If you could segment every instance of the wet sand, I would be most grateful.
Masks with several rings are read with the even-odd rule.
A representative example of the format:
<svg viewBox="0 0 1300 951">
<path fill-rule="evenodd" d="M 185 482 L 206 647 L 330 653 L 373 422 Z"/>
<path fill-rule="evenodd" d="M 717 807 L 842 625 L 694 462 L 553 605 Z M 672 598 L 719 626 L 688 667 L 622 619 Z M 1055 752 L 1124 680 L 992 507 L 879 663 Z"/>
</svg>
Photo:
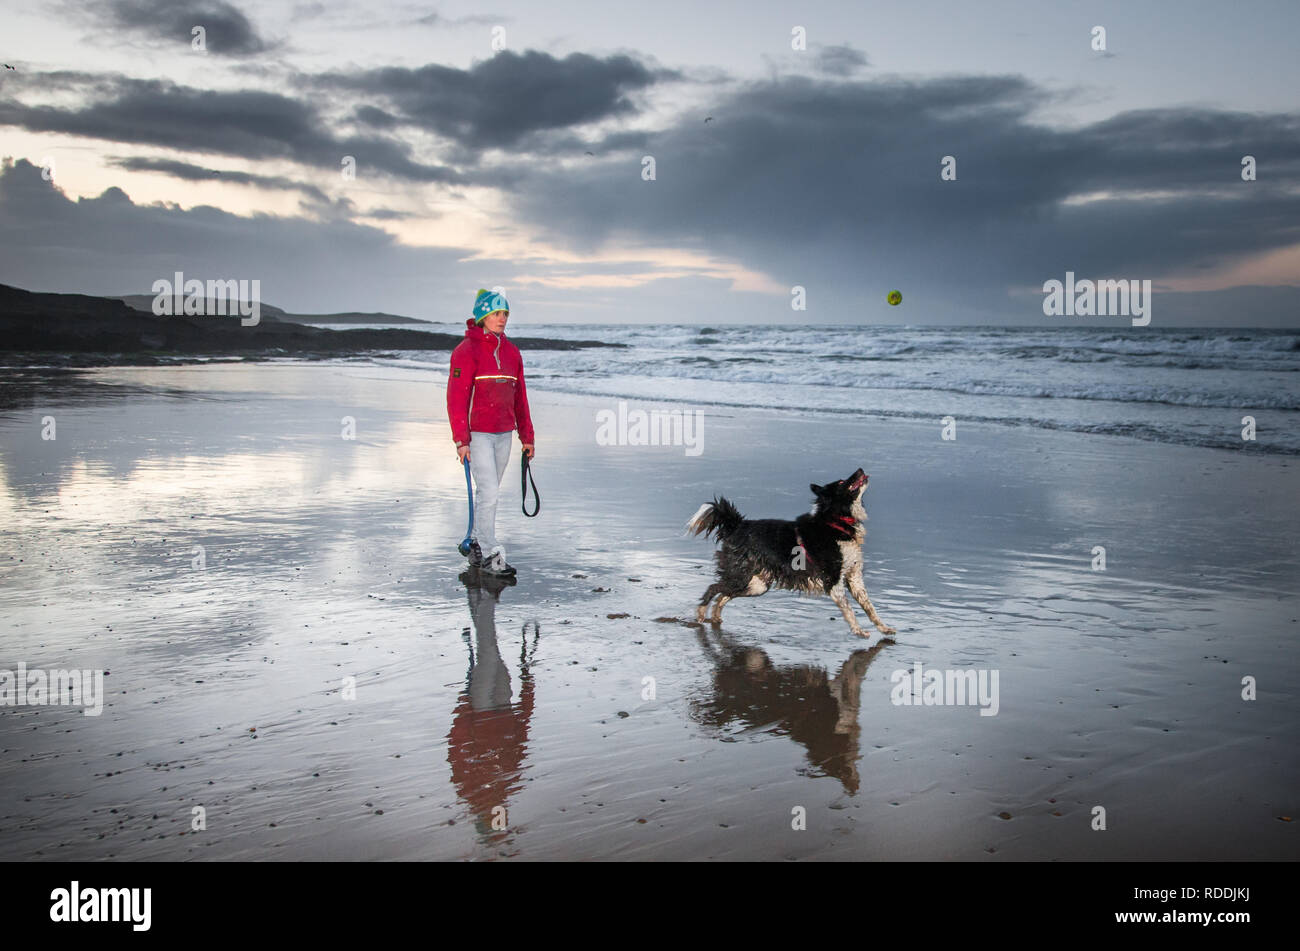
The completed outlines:
<svg viewBox="0 0 1300 951">
<path fill-rule="evenodd" d="M 1296 461 L 1108 437 L 959 424 L 956 442 L 941 441 L 939 424 L 704 407 L 704 448 L 598 446 L 595 414 L 618 401 L 532 392 L 542 516 L 520 515 L 517 447 L 498 525 L 520 577 L 512 587 L 466 585 L 456 545 L 465 530 L 464 477 L 450 448 L 442 383 L 421 371 L 353 364 L 277 364 L 95 370 L 59 386 L 28 388 L 0 410 L 0 667 L 106 669 L 103 715 L 55 706 L 0 707 L 0 859 L 1088 859 L 1296 859 L 1300 772 Z M 752 517 L 791 517 L 809 507 L 808 483 L 844 477 L 860 464 L 871 474 L 865 584 L 896 642 L 854 638 L 831 601 L 778 592 L 730 603 L 720 628 L 683 625 L 712 572 L 710 543 L 680 534 L 686 518 L 719 491 Z M 922 668 L 998 671 L 998 715 L 982 717 L 977 707 L 892 704 L 891 673 Z M 40 439 L 44 415 L 56 417 L 57 440 Z M 1106 571 L 1092 571 L 1093 546 L 1106 546 Z M 1244 676 L 1258 678 L 1257 700 L 1242 700 Z M 341 439 L 341 417 L 355 417 L 356 440 Z M 192 831 L 193 808 L 206 810 L 206 830 Z M 1106 809 L 1106 830 L 1092 829 L 1094 806 Z"/>
</svg>

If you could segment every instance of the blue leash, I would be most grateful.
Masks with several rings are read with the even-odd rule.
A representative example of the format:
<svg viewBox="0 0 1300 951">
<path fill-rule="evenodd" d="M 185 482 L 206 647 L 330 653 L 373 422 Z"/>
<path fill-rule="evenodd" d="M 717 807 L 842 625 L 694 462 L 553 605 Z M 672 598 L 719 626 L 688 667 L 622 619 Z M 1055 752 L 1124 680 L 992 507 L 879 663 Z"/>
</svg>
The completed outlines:
<svg viewBox="0 0 1300 951">
<path fill-rule="evenodd" d="M 468 458 L 463 460 L 466 479 L 468 496 L 469 518 L 467 532 L 465 537 L 458 547 L 459 553 L 466 557 L 470 554 L 474 520 L 474 510 L 473 493 L 470 470 L 470 464 Z"/>
</svg>

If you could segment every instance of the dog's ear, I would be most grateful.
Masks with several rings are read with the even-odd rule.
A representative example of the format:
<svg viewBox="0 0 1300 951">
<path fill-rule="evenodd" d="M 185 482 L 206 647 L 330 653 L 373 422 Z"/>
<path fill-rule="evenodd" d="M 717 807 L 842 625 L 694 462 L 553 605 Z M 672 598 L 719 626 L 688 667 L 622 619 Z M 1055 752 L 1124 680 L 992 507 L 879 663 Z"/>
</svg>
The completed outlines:
<svg viewBox="0 0 1300 951">
<path fill-rule="evenodd" d="M 814 495 L 820 497 L 824 492 L 824 487 L 816 484 L 810 484 L 810 488 Z"/>
</svg>

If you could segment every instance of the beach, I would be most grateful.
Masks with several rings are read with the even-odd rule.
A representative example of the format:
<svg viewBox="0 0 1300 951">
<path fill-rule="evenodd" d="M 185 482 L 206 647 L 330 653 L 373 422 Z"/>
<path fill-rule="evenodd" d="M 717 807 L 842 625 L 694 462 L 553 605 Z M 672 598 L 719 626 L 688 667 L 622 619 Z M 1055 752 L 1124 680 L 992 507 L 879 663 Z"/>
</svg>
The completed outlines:
<svg viewBox="0 0 1300 951">
<path fill-rule="evenodd" d="M 505 477 L 498 526 L 518 583 L 485 588 L 462 580 L 467 500 L 445 413 L 445 372 L 397 361 L 261 362 L 34 373 L 0 405 L 0 668 L 104 670 L 103 713 L 39 704 L 0 707 L 0 859 L 211 860 L 1295 860 L 1300 782 L 1298 456 L 1085 431 L 955 419 L 955 439 L 943 439 L 942 413 L 891 416 L 790 403 L 785 409 L 566 391 L 547 385 L 530 381 L 540 517 L 520 513 L 518 444 Z M 810 507 L 809 485 L 847 477 L 860 465 L 869 473 L 865 585 L 895 640 L 855 638 L 831 600 L 778 592 L 731 602 L 719 627 L 686 625 L 712 576 L 712 543 L 683 535 L 684 521 L 719 493 L 752 518 L 793 518 Z M 598 414 L 617 411 L 687 412 L 699 423 L 699 448 L 598 441 Z M 997 672 L 998 705 L 897 703 L 897 686 L 917 670 Z"/>
</svg>

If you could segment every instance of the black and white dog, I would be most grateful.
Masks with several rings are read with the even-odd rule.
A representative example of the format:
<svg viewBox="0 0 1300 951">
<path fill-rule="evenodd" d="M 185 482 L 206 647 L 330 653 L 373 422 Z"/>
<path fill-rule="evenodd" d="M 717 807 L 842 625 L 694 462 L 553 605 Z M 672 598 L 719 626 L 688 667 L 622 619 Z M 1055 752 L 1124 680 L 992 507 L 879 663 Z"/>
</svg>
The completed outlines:
<svg viewBox="0 0 1300 951">
<path fill-rule="evenodd" d="M 724 497 L 702 505 L 685 526 L 689 534 L 714 534 L 723 547 L 716 553 L 718 580 L 707 589 L 697 609 L 697 621 L 705 622 L 708 605 L 717 596 L 710 621 L 720 624 L 722 607 L 733 598 L 759 596 L 772 587 L 814 594 L 828 594 L 839 607 L 854 634 L 868 637 L 858 623 L 848 598 L 851 594 L 883 636 L 893 635 L 896 631 L 882 622 L 869 599 L 861 576 L 866 514 L 861 502 L 869 477 L 860 468 L 848 478 L 822 486 L 810 485 L 816 499 L 812 512 L 793 520 L 748 520 Z"/>
</svg>

